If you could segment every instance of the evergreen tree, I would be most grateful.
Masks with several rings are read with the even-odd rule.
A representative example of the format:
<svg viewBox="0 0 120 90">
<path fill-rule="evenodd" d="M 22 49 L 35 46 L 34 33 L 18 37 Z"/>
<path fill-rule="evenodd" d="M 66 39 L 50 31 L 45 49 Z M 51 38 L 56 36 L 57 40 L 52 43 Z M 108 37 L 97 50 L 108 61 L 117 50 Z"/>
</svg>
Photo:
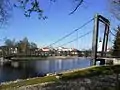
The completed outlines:
<svg viewBox="0 0 120 90">
<path fill-rule="evenodd" d="M 120 26 L 118 26 L 116 36 L 114 42 L 112 55 L 118 57 L 120 57 Z"/>
</svg>

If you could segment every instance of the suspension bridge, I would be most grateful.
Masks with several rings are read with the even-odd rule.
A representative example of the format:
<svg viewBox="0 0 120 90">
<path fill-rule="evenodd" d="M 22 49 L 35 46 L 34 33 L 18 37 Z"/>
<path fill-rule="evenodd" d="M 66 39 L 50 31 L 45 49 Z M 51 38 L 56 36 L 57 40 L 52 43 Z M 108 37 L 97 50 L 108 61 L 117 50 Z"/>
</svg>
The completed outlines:
<svg viewBox="0 0 120 90">
<path fill-rule="evenodd" d="M 91 50 L 91 65 L 95 65 L 97 61 L 100 61 L 101 64 L 105 64 L 105 60 L 108 60 L 112 58 L 107 58 L 108 56 L 107 57 L 107 52 L 111 49 L 112 45 L 112 39 L 109 37 L 114 36 L 115 36 L 112 32 L 110 28 L 110 21 L 108 19 L 101 15 L 96 14 L 95 17 L 89 20 L 83 24 L 83 25 L 69 33 L 62 37 L 56 41 L 52 43 L 48 46 L 46 47 L 55 47 L 53 46 L 60 43 L 58 42 L 60 42 L 66 39 L 67 38 L 68 38 L 74 34 L 77 33 L 75 38 L 71 40 L 71 39 L 69 39 L 70 41 L 64 43 L 60 45 L 59 44 L 57 48 L 59 47 L 63 47 L 76 41 L 77 41 L 76 44 L 77 46 L 77 43 L 79 47 L 78 48 L 82 50 Z M 91 25 L 90 23 L 94 24 L 94 25 L 91 29 L 89 25 Z M 89 27 L 86 30 L 86 28 L 88 25 Z"/>
<path fill-rule="evenodd" d="M 79 27 L 73 30 L 67 34 L 45 47 L 51 47 L 55 48 L 64 47 L 70 47 L 74 48 L 75 47 L 81 51 L 90 50 L 91 52 L 91 65 L 95 65 L 96 63 L 96 61 L 100 61 L 102 65 L 103 63 L 104 65 L 105 59 L 107 56 L 107 52 L 112 46 L 112 39 L 109 37 L 114 36 L 114 35 L 111 30 L 110 27 L 110 21 L 108 19 L 101 15 L 96 14 L 95 17 L 92 18 Z M 14 55 L 5 55 L 4 58 L 9 58 L 14 57 Z M 61 43 L 64 41 L 66 43 Z M 73 38 L 74 37 L 76 38 Z"/>
</svg>

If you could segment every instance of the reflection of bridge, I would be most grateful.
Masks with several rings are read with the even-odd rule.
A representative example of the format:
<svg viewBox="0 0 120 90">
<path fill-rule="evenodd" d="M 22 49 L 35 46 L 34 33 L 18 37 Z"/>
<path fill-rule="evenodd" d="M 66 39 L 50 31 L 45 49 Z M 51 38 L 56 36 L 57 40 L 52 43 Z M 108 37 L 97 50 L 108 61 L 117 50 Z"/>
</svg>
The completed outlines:
<svg viewBox="0 0 120 90">
<path fill-rule="evenodd" d="M 104 60 L 103 58 L 106 57 L 107 49 L 108 48 L 110 43 L 108 42 L 109 40 L 109 30 L 110 24 L 109 20 L 104 17 L 100 15 L 96 14 L 94 18 L 90 19 L 89 21 L 85 23 L 80 27 L 74 30 L 68 34 L 64 36 L 56 41 L 50 44 L 48 47 L 54 47 L 55 44 L 58 44 L 58 47 L 55 48 L 62 47 L 69 44 L 75 42 L 73 41 L 77 41 L 77 44 L 74 45 L 78 46 L 76 45 L 81 45 L 79 49 L 79 46 L 78 49 L 87 50 L 88 50 L 88 49 L 92 51 L 92 55 L 91 56 L 92 58 L 91 63 L 92 65 L 96 64 L 96 61 L 102 61 L 103 63 L 100 64 L 103 64 L 104 63 Z M 91 30 L 90 29 L 90 25 L 88 28 L 86 27 L 89 23 L 93 21 L 94 19 L 94 26 L 93 35 L 91 35 L 89 34 L 93 31 Z M 9 59 L 16 56 L 16 55 L 7 55 L 5 56 L 4 57 L 4 58 L 8 58 Z M 58 43 L 61 42 L 59 41 L 66 40 L 67 37 L 69 41 L 70 40 L 71 41 L 66 42 L 68 41 L 64 41 L 67 43 L 62 44 Z M 101 51 L 99 51 L 99 53 L 98 52 L 99 45 L 99 41 L 102 42 Z M 74 35 L 78 38 L 74 38 L 73 40 L 70 39 L 74 37 L 73 34 L 75 34 L 76 31 L 76 35 Z M 81 33 L 77 32 L 81 29 L 84 28 L 83 29 Z M 102 27 L 103 30 L 101 30 L 101 26 L 99 25 L 104 25 L 104 28 Z M 92 40 L 89 40 L 91 36 L 93 37 Z M 98 58 L 98 54 L 99 54 L 99 56 L 100 58 Z M 87 31 L 87 33 L 84 32 Z M 98 38 L 99 36 L 100 38 L 100 39 Z M 89 29 L 90 31 L 87 30 Z M 19 55 L 17 55 L 18 56 L 19 58 Z M 87 35 L 87 39 L 86 37 Z M 90 44 L 91 42 L 91 46 Z M 68 38 L 69 37 L 71 38 Z"/>
</svg>

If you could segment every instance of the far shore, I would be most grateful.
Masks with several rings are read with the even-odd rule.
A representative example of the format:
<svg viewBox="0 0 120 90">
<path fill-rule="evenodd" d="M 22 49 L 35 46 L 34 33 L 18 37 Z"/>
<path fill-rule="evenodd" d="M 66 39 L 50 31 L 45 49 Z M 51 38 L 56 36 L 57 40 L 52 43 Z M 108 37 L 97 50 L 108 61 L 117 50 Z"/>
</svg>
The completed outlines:
<svg viewBox="0 0 120 90">
<path fill-rule="evenodd" d="M 47 59 L 45 60 L 51 59 L 49 60 L 54 59 L 72 59 L 79 58 L 83 58 L 85 57 L 72 56 L 50 56 L 48 57 L 15 57 L 10 59 L 13 60 L 42 60 Z"/>
</svg>

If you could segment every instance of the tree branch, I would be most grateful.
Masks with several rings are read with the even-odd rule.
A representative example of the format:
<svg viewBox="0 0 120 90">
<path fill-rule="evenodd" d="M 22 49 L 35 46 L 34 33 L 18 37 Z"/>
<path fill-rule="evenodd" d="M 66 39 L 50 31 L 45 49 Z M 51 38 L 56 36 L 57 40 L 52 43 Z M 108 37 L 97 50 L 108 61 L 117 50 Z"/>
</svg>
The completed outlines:
<svg viewBox="0 0 120 90">
<path fill-rule="evenodd" d="M 83 2 L 85 0 L 80 0 L 80 1 L 73 11 L 70 13 L 68 14 L 70 15 L 74 13 L 79 7 Z"/>
</svg>

